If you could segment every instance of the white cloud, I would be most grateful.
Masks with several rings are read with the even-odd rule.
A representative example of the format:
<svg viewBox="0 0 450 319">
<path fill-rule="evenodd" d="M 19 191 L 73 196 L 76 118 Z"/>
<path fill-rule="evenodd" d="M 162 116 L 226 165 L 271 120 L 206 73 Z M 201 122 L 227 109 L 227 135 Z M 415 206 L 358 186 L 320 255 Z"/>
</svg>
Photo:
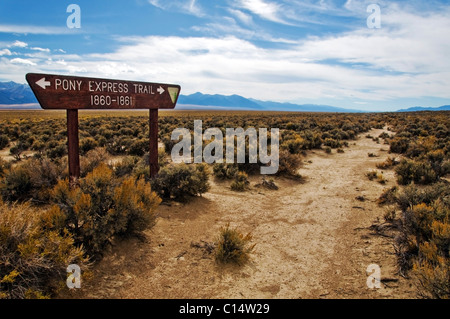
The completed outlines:
<svg viewBox="0 0 450 319">
<path fill-rule="evenodd" d="M 171 9 L 176 11 L 190 14 L 199 17 L 205 16 L 205 13 L 201 6 L 197 2 L 196 0 L 175 0 L 169 1 L 151 0 L 147 0 L 150 4 L 160 9 L 165 10 Z"/>
<path fill-rule="evenodd" d="M 381 29 L 371 29 L 365 28 L 344 34 L 323 38 L 313 38 L 304 42 L 298 49 L 304 57 L 317 61 L 332 59 L 347 63 L 365 63 L 375 70 L 385 70 L 393 72 L 420 73 L 432 73 L 450 69 L 450 60 L 446 57 L 450 56 L 450 39 L 445 36 L 450 28 L 450 12 L 436 13 L 432 15 L 422 16 L 399 10 L 386 10 L 382 17 L 383 24 Z"/>
<path fill-rule="evenodd" d="M 186 6 L 184 7 L 187 8 L 190 13 L 196 16 L 203 16 L 204 14 L 203 9 L 202 11 L 201 7 L 196 4 L 196 0 L 190 0 Z"/>
<path fill-rule="evenodd" d="M 1 50 L 0 51 L 0 56 L 7 55 L 12 55 L 11 51 L 7 49 L 3 49 Z"/>
<path fill-rule="evenodd" d="M 228 11 L 240 21 L 246 25 L 251 25 L 253 24 L 253 20 L 251 15 L 245 13 L 240 10 L 237 10 L 229 8 Z"/>
<path fill-rule="evenodd" d="M 161 9 L 163 9 L 165 8 L 161 5 L 159 0 L 148 0 L 148 2 L 152 5 Z"/>
<path fill-rule="evenodd" d="M 64 34 L 71 33 L 70 29 L 66 27 L 41 26 L 25 25 L 4 25 L 0 24 L 0 33 L 5 33 L 28 34 Z"/>
<path fill-rule="evenodd" d="M 283 19 L 280 14 L 281 8 L 279 4 L 275 2 L 270 2 L 266 0 L 238 0 L 236 3 L 237 6 L 242 8 L 248 10 L 254 14 L 259 16 L 264 19 L 274 22 L 282 23 L 287 24 L 289 23 Z"/>
<path fill-rule="evenodd" d="M 11 59 L 10 62 L 14 64 L 21 64 L 25 65 L 32 66 L 36 65 L 36 63 L 30 60 L 26 59 L 18 58 L 13 58 L 15 59 Z"/>
<path fill-rule="evenodd" d="M 43 52 L 45 52 L 49 53 L 50 51 L 50 49 L 46 48 L 34 47 L 29 48 L 32 50 Z"/>
<path fill-rule="evenodd" d="M 10 47 L 17 47 L 24 48 L 28 46 L 28 44 L 24 42 L 16 40 L 15 42 L 7 46 Z"/>
<path fill-rule="evenodd" d="M 87 60 L 105 61 L 99 62 L 78 63 L 88 65 L 89 72 L 149 80 L 181 83 L 185 94 L 198 91 L 225 94 L 238 94 L 249 97 L 271 100 L 290 101 L 302 98 L 312 99 L 325 97 L 338 99 L 350 97 L 373 100 L 385 100 L 391 98 L 431 95 L 450 98 L 450 94 L 446 86 L 450 68 L 436 72 L 416 74 L 415 57 L 409 66 L 404 60 L 404 55 L 409 52 L 408 46 L 397 52 L 396 58 L 390 57 L 389 39 L 365 38 L 357 34 L 335 39 L 315 39 L 288 49 L 263 49 L 247 41 L 232 37 L 219 38 L 141 37 L 134 38 L 114 53 L 91 55 Z M 350 67 L 344 63 L 329 64 L 321 60 L 333 58 L 348 62 L 370 63 L 373 67 L 360 68 Z M 378 72 L 379 65 L 402 68 L 409 73 L 404 74 Z M 385 41 L 389 42 L 386 46 L 378 49 L 375 54 L 370 54 L 376 45 L 381 45 Z M 364 47 L 373 40 L 373 46 Z M 355 51 L 355 46 L 359 47 L 361 51 Z"/>
</svg>

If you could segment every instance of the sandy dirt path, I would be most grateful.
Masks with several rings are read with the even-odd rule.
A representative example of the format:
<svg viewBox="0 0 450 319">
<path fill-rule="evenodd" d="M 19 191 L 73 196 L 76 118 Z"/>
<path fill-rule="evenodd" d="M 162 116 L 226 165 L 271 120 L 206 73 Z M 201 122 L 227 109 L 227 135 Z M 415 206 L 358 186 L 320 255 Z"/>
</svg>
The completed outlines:
<svg viewBox="0 0 450 319">
<path fill-rule="evenodd" d="M 377 136 L 384 131 L 374 129 L 351 142 L 345 152 L 328 154 L 320 150 L 311 152 L 304 158 L 305 164 L 299 171 L 305 178 L 304 183 L 283 178 L 274 178 L 280 190 L 269 190 L 255 187 L 261 178 L 251 178 L 251 191 L 240 193 L 231 191 L 228 182 L 211 182 L 211 191 L 187 204 L 161 205 L 158 209 L 159 216 L 155 227 L 146 233 L 148 239 L 144 242 L 135 239 L 117 244 L 93 270 L 94 278 L 72 296 L 78 298 L 305 298 L 415 298 L 414 290 L 408 281 L 395 274 L 395 260 L 391 238 L 376 235 L 368 228 L 376 221 L 382 222 L 385 209 L 376 205 L 376 200 L 384 189 L 395 185 L 395 173 L 388 171 L 383 173 L 388 182 L 384 185 L 367 179 L 365 174 L 387 158 L 388 145 L 379 144 L 364 135 Z M 245 233 L 251 232 L 256 245 L 250 262 L 242 267 L 217 265 L 203 244 L 216 241 L 220 228 L 228 223 Z M 379 264 L 382 278 L 386 279 L 380 289 L 370 290 L 366 284 L 367 277 L 366 268 L 371 264 Z M 379 157 L 368 157 L 368 153 L 373 153 Z"/>
</svg>

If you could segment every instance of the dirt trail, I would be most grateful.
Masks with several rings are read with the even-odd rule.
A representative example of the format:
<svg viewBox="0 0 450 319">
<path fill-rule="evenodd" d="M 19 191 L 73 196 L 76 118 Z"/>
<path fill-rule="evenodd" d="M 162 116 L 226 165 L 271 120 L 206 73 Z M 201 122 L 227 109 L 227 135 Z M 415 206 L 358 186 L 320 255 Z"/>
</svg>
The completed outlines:
<svg viewBox="0 0 450 319">
<path fill-rule="evenodd" d="M 83 298 L 407 298 L 415 297 L 414 290 L 407 281 L 395 274 L 395 258 L 393 254 L 392 239 L 375 235 L 368 229 L 374 221 L 383 219 L 385 208 L 378 207 L 376 200 L 384 189 L 396 185 L 393 172 L 385 171 L 384 175 L 388 181 L 385 185 L 367 179 L 365 174 L 388 156 L 387 151 L 388 147 L 365 137 L 366 133 L 350 144 L 343 153 L 326 154 L 323 150 L 309 153 L 300 172 L 306 179 L 303 183 L 283 178 L 274 178 L 280 190 L 269 190 L 253 187 L 261 178 L 251 179 L 251 190 L 243 193 L 232 192 L 227 182 L 211 182 L 212 190 L 188 204 L 161 205 L 158 209 L 159 216 L 155 227 L 147 233 L 148 241 L 131 240 L 118 244 L 94 270 L 94 280 L 75 293 L 72 297 Z M 215 242 L 219 229 L 228 223 L 245 233 L 250 231 L 256 244 L 250 263 L 242 267 L 216 265 L 212 256 L 204 247 L 204 243 Z M 379 264 L 382 278 L 388 279 L 380 289 L 370 290 L 366 284 L 367 277 L 366 270 L 369 264 Z M 373 130 L 368 133 L 376 137 L 385 130 Z M 374 153 L 379 157 L 368 157 L 368 153 Z"/>
</svg>

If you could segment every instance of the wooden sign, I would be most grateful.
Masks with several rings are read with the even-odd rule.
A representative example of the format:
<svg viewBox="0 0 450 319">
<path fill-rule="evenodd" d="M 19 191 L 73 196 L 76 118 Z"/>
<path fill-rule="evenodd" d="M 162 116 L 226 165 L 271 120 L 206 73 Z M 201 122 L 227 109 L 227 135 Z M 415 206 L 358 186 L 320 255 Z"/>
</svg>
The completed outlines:
<svg viewBox="0 0 450 319">
<path fill-rule="evenodd" d="M 44 74 L 30 73 L 26 75 L 26 79 L 40 104 L 43 109 L 173 109 L 177 102 L 180 90 L 180 85 L 128 81 L 94 78 Z"/>
<path fill-rule="evenodd" d="M 27 81 L 40 104 L 43 109 L 66 109 L 67 115 L 69 178 L 71 187 L 75 187 L 80 176 L 78 117 L 78 109 L 149 109 L 149 136 L 150 152 L 149 156 L 150 176 L 154 177 L 159 171 L 158 160 L 158 109 L 174 109 L 181 89 L 179 85 L 141 82 L 94 78 L 79 77 L 59 75 L 30 73 L 25 76 Z"/>
</svg>

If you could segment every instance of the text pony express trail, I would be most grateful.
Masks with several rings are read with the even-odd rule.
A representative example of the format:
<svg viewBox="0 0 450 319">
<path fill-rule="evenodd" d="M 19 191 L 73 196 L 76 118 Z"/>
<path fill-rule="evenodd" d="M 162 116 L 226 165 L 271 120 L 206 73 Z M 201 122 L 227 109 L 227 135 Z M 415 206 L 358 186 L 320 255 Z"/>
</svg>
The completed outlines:
<svg viewBox="0 0 450 319">
<path fill-rule="evenodd" d="M 159 172 L 158 161 L 158 109 L 174 109 L 181 89 L 180 85 L 95 78 L 80 77 L 48 74 L 28 73 L 26 79 L 37 99 L 43 109 L 65 109 L 67 113 L 68 152 L 69 162 L 69 177 L 71 186 L 75 186 L 80 175 L 79 148 L 78 123 L 78 109 L 149 109 L 149 136 L 150 153 L 149 160 L 151 177 L 155 176 Z"/>
</svg>

